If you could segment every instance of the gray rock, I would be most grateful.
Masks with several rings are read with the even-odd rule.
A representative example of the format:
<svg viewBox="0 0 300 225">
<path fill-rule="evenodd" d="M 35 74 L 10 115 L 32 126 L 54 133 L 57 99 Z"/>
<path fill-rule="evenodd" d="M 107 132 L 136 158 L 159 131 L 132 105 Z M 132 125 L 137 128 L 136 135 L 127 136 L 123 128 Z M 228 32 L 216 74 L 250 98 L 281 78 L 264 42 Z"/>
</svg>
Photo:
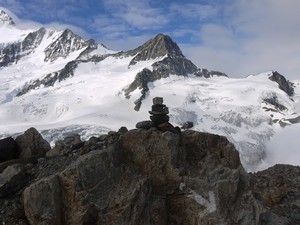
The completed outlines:
<svg viewBox="0 0 300 225">
<path fill-rule="evenodd" d="M 61 57 L 65 58 L 66 57 L 71 53 L 78 50 L 82 49 L 88 46 L 88 44 L 92 44 L 90 43 L 85 41 L 80 37 L 74 34 L 70 29 L 66 29 L 60 36 L 45 49 L 45 61 L 54 61 L 58 58 Z"/>
<path fill-rule="evenodd" d="M 189 121 L 188 121 L 184 123 L 183 122 L 181 129 L 185 129 L 184 130 L 192 128 L 194 126 L 193 122 Z"/>
<path fill-rule="evenodd" d="M 154 224 L 166 225 L 171 224 L 177 225 L 182 224 L 190 225 L 199 224 L 222 224 L 226 225 L 237 224 L 249 225 L 264 224 L 297 224 L 298 197 L 295 185 L 294 196 L 290 191 L 273 206 L 264 204 L 264 196 L 259 187 L 265 183 L 258 180 L 250 180 L 250 175 L 245 172 L 241 165 L 238 153 L 234 147 L 225 137 L 188 130 L 179 134 L 155 130 L 135 129 L 120 135 L 111 133 L 105 137 L 114 136 L 107 148 L 100 151 L 92 151 L 82 156 L 74 163 L 58 174 L 32 184 L 24 192 L 24 207 L 26 215 L 30 224 L 94 224 L 119 225 L 130 224 L 134 225 L 143 224 L 147 225 Z M 294 200 L 288 211 L 278 212 L 283 208 L 275 208 L 285 200 L 285 196 L 289 196 Z M 281 183 L 273 182 L 274 188 L 287 187 Z M 297 170 L 290 170 L 297 175 Z M 266 188 L 271 187 L 269 182 Z M 269 207 L 274 207 L 270 211 Z M 295 210 L 292 214 L 290 210 Z M 277 195 L 275 191 L 275 200 Z"/>
<path fill-rule="evenodd" d="M 19 159 L 28 159 L 34 157 L 44 157 L 49 150 L 51 149 L 50 145 L 41 135 L 35 128 L 30 128 L 24 132 L 24 134 L 17 136 L 15 140 L 19 147 L 20 151 Z"/>
<path fill-rule="evenodd" d="M 278 102 L 278 98 L 277 95 L 274 94 L 273 96 L 268 98 L 264 98 L 263 101 L 274 106 L 277 109 L 282 110 L 280 111 L 287 110 L 287 107 L 283 105 Z"/>
<path fill-rule="evenodd" d="M 163 103 L 163 98 L 161 97 L 154 97 L 153 100 L 153 105 L 162 105 Z"/>
<path fill-rule="evenodd" d="M 16 192 L 25 186 L 27 181 L 23 166 L 20 164 L 13 164 L 15 165 L 8 166 L 0 175 L 0 198 L 3 197 L 8 196 Z"/>
<path fill-rule="evenodd" d="M 279 88 L 285 92 L 290 96 L 292 96 L 294 93 L 294 89 L 292 83 L 287 80 L 286 79 L 285 77 L 276 71 L 271 73 L 273 74 L 267 78 L 271 79 L 269 80 L 276 82 L 279 86 Z"/>
<path fill-rule="evenodd" d="M 300 224 L 300 203 L 300 192 L 299 188 L 300 184 L 300 166 L 282 165 L 276 165 L 271 167 L 266 170 L 251 174 L 251 182 L 252 188 L 254 195 L 258 200 L 262 201 L 265 206 L 269 208 L 273 215 L 265 215 L 262 219 L 269 220 L 275 216 L 283 218 L 291 224 Z"/>
<path fill-rule="evenodd" d="M 45 28 L 41 28 L 38 30 L 30 33 L 26 36 L 22 42 L 19 42 L 13 43 L 0 50 L 0 67 L 8 66 L 9 64 L 14 63 L 15 63 L 23 57 L 33 52 L 36 48 L 41 42 L 46 32 Z"/>
<path fill-rule="evenodd" d="M 23 194 L 23 198 L 25 213 L 28 220 L 30 224 L 39 224 L 58 225 L 62 225 L 62 210 L 63 212 L 62 203 L 63 199 L 61 199 L 61 194 L 62 190 L 59 181 L 58 176 L 54 175 L 46 179 L 41 180 L 33 184 L 24 190 Z"/>
<path fill-rule="evenodd" d="M 136 125 L 136 128 L 141 129 L 139 128 L 144 129 L 145 129 L 147 130 L 151 128 L 152 127 L 154 127 L 154 123 L 151 121 L 140 121 L 142 122 L 138 122 Z"/>
</svg>

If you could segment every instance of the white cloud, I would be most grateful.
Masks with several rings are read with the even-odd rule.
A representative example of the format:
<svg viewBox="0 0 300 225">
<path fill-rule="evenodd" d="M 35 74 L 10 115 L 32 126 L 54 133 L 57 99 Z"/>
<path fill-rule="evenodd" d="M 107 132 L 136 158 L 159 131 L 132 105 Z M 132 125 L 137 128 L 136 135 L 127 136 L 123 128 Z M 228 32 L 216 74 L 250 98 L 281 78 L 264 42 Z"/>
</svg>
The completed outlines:
<svg viewBox="0 0 300 225">
<path fill-rule="evenodd" d="M 181 18 L 193 20 L 203 20 L 211 18 L 217 15 L 219 9 L 216 6 L 207 4 L 191 3 L 182 3 L 180 4 L 176 3 L 172 3 L 169 8 L 171 15 L 174 14 L 174 16 L 180 16 Z"/>
<path fill-rule="evenodd" d="M 202 28 L 199 31 L 199 38 L 202 42 L 193 46 L 185 47 L 184 52 L 190 58 L 200 67 L 209 67 L 216 68 L 227 73 L 232 76 L 237 77 L 245 76 L 251 74 L 255 74 L 269 70 L 277 70 L 289 79 L 294 79 L 299 77 L 300 66 L 299 62 L 300 58 L 300 47 L 299 43 L 300 31 L 300 15 L 298 12 L 300 5 L 300 1 L 294 0 L 288 0 L 284 1 L 278 0 L 255 0 L 251 1 L 241 0 L 234 0 L 228 5 L 223 5 L 222 11 L 223 15 L 220 16 L 220 20 L 215 22 L 215 24 L 202 24 Z"/>
<path fill-rule="evenodd" d="M 271 141 L 267 143 L 267 153 L 265 161 L 269 165 L 280 164 L 284 164 L 299 165 L 300 159 L 300 144 L 299 133 L 300 125 L 298 124 L 299 125 L 295 125 L 288 127 L 286 127 L 272 137 Z"/>
<path fill-rule="evenodd" d="M 149 29 L 153 30 L 159 28 L 163 27 L 165 25 L 169 22 L 167 17 L 164 12 L 161 8 L 153 7 L 148 0 L 130 0 L 126 1 L 118 0 L 113 0 L 109 1 L 103 1 L 105 7 L 110 14 L 110 18 L 112 23 L 116 23 L 117 22 L 130 29 L 146 30 Z"/>
<path fill-rule="evenodd" d="M 137 28 L 141 30 L 154 29 L 160 28 L 167 24 L 169 22 L 167 17 L 164 15 L 160 9 L 150 8 L 146 8 L 142 10 L 138 8 L 134 7 L 133 8 L 129 8 L 127 12 L 124 14 L 120 16 L 124 19 L 125 19 L 128 24 L 133 27 Z"/>
</svg>

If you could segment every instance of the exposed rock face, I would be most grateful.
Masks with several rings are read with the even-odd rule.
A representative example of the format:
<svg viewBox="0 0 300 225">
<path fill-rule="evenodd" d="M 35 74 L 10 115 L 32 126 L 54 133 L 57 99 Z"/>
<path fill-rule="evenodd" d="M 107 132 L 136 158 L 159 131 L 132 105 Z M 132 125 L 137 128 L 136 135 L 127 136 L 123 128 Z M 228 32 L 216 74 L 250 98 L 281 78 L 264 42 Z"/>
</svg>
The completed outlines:
<svg viewBox="0 0 300 225">
<path fill-rule="evenodd" d="M 19 149 L 17 144 L 13 138 L 12 137 L 8 137 L 1 140 L 0 141 L 0 162 L 2 162 L 13 159 L 17 158 L 17 157 L 19 153 Z"/>
<path fill-rule="evenodd" d="M 263 101 L 274 106 L 275 108 L 280 110 L 281 111 L 285 110 L 288 108 L 278 102 L 278 98 L 277 95 L 273 95 L 272 97 L 263 99 Z"/>
<path fill-rule="evenodd" d="M 38 132 L 35 128 L 30 128 L 23 134 L 17 137 L 16 140 L 20 150 L 20 153 L 19 158 L 24 159 L 28 159 L 34 157 L 41 157 L 46 155 L 46 152 L 50 150 L 51 148 L 48 142 L 45 140 L 43 138 Z"/>
<path fill-rule="evenodd" d="M 166 56 L 167 55 L 172 58 L 184 58 L 184 57 L 180 49 L 176 43 L 168 36 L 163 34 L 158 34 L 157 36 L 151 39 L 141 46 L 131 51 L 128 51 L 127 54 L 130 55 L 135 56 L 131 61 L 129 65 L 133 65 L 140 61 L 144 61 L 157 58 Z"/>
<path fill-rule="evenodd" d="M 0 175 L 0 198 L 14 193 L 24 187 L 27 181 L 23 166 L 19 164 L 15 164 L 11 166 L 8 166 Z"/>
<path fill-rule="evenodd" d="M 289 224 L 300 224 L 300 192 L 299 188 L 300 182 L 300 167 L 291 166 L 287 165 L 276 165 L 268 169 L 257 173 L 251 176 L 251 182 L 252 188 L 254 195 L 257 199 L 261 201 L 270 209 L 272 213 L 276 214 L 282 217 L 288 218 Z"/>
<path fill-rule="evenodd" d="M 61 189 L 57 175 L 54 175 L 47 179 L 41 180 L 35 183 L 29 188 L 25 189 L 24 194 L 23 192 L 24 198 L 24 206 L 26 210 L 25 212 L 27 217 L 30 224 L 39 224 L 58 225 L 62 224 L 62 208 L 59 208 L 62 206 L 61 201 L 60 195 L 62 190 Z M 43 211 L 39 210 L 43 207 Z M 29 198 L 35 198 L 33 200 Z"/>
<path fill-rule="evenodd" d="M 290 82 L 286 80 L 286 78 L 276 71 L 271 73 L 273 74 L 270 77 L 269 75 L 269 79 L 277 83 L 278 83 L 280 89 L 287 93 L 290 97 L 291 96 L 294 94 L 294 90 L 291 83 Z"/>
<path fill-rule="evenodd" d="M 123 126 L 118 132 L 110 132 L 106 135 L 91 138 L 80 147 L 73 143 L 80 140 L 79 136 L 74 136 L 61 141 L 69 150 L 62 156 L 43 158 L 36 161 L 21 161 L 17 164 L 9 166 L 0 174 L 0 220 L 8 224 L 65 224 L 103 224 L 107 225 L 126 224 L 146 224 L 176 225 L 183 224 L 222 224 L 226 225 L 239 224 L 243 225 L 300 224 L 299 185 L 300 167 L 278 165 L 264 171 L 254 174 L 247 174 L 240 164 L 239 156 L 233 145 L 225 137 L 188 130 L 181 133 L 163 132 L 152 128 L 148 130 L 144 129 L 128 130 Z M 19 195 L 27 184 L 22 196 Z"/>
<path fill-rule="evenodd" d="M 46 32 L 45 28 L 40 28 L 40 29 L 34 32 L 29 33 L 24 39 L 22 42 L 19 42 L 11 44 L 0 50 L 0 67 L 2 67 L 7 66 L 12 63 L 16 63 L 19 59 L 33 52 L 36 48 L 41 42 Z"/>
<path fill-rule="evenodd" d="M 100 151 L 93 151 L 81 157 L 77 161 L 62 172 L 32 184 L 24 192 L 24 206 L 26 215 L 30 224 L 156 224 L 250 224 L 288 224 L 290 220 L 283 215 L 268 210 L 260 200 L 252 195 L 249 176 L 241 166 L 238 153 L 232 144 L 228 142 L 226 138 L 214 135 L 192 131 L 184 131 L 181 135 L 172 133 L 153 130 L 138 129 L 125 132 L 111 145 Z"/>
<path fill-rule="evenodd" d="M 48 74 L 42 79 L 38 79 L 33 81 L 24 87 L 23 88 L 20 92 L 18 92 L 17 96 L 20 96 L 25 94 L 29 92 L 29 91 L 41 86 L 42 85 L 46 87 L 48 87 L 52 86 L 57 82 L 59 82 L 70 77 L 74 75 L 74 71 L 78 65 L 79 63 L 79 61 L 75 60 L 74 61 L 70 61 L 70 62 L 66 64 L 66 66 L 62 69 L 56 72 Z"/>
<path fill-rule="evenodd" d="M 82 38 L 74 34 L 71 30 L 67 29 L 60 35 L 60 37 L 51 44 L 45 49 L 45 61 L 53 61 L 60 57 L 66 57 L 72 52 L 88 47 L 89 42 L 84 41 Z"/>
</svg>

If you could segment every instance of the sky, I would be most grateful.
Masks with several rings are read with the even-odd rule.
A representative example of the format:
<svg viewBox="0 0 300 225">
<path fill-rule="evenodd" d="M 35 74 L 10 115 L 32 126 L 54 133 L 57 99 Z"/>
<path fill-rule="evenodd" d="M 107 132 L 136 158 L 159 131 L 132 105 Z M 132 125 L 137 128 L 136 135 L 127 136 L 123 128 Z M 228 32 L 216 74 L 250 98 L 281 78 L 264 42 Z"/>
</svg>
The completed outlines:
<svg viewBox="0 0 300 225">
<path fill-rule="evenodd" d="M 135 48 L 142 44 L 159 33 L 167 34 L 177 43 L 186 57 L 194 62 L 198 67 L 225 72 L 230 77 L 240 77 L 272 70 L 279 72 L 291 80 L 300 79 L 300 0 L 294 0 L 125 0 L 14 0 L 0 0 L 0 6 L 9 11 L 17 22 L 25 24 L 34 24 L 48 26 L 69 27 L 76 33 L 87 39 L 92 38 L 113 50 L 126 50 Z"/>
</svg>

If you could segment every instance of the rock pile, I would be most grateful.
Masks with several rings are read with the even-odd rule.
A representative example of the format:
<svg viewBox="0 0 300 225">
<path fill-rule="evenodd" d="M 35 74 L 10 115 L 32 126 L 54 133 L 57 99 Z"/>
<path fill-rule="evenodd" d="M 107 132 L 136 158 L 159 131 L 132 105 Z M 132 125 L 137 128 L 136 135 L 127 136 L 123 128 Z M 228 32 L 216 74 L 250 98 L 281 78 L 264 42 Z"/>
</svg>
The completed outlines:
<svg viewBox="0 0 300 225">
<path fill-rule="evenodd" d="M 168 131 L 179 134 L 181 131 L 179 127 L 175 127 L 170 123 L 169 122 L 169 117 L 168 115 L 169 111 L 168 107 L 164 104 L 163 103 L 163 98 L 161 97 L 154 97 L 153 100 L 152 110 L 150 112 L 149 110 L 150 116 L 150 120 L 138 122 L 136 125 L 136 128 L 140 128 L 142 129 L 149 130 L 150 128 L 157 129 L 161 131 Z"/>
<path fill-rule="evenodd" d="M 169 121 L 169 116 L 167 115 L 169 112 L 168 107 L 165 107 L 167 106 L 163 104 L 163 98 L 161 97 L 154 97 L 153 100 L 152 111 L 149 111 L 150 115 L 151 114 L 150 118 L 154 123 L 158 125 L 161 124 L 165 123 Z"/>
</svg>

